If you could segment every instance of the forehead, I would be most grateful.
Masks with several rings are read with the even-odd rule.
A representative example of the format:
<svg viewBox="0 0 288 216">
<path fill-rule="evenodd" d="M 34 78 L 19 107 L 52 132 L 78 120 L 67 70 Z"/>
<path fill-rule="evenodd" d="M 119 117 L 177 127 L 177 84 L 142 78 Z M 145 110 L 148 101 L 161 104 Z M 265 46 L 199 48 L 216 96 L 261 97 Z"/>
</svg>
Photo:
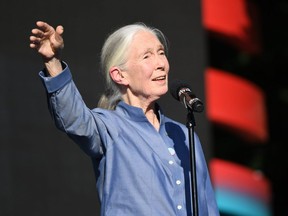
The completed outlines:
<svg viewBox="0 0 288 216">
<path fill-rule="evenodd" d="M 153 38 L 158 39 L 155 34 L 151 31 L 147 30 L 138 30 L 140 31 L 136 32 L 133 39 L 136 40 L 142 38 L 142 39 L 145 38 Z"/>
<path fill-rule="evenodd" d="M 155 34 L 149 31 L 143 30 L 139 30 L 134 36 L 130 45 L 131 48 L 138 49 L 152 48 L 155 46 L 162 46 L 161 42 L 159 40 Z"/>
</svg>

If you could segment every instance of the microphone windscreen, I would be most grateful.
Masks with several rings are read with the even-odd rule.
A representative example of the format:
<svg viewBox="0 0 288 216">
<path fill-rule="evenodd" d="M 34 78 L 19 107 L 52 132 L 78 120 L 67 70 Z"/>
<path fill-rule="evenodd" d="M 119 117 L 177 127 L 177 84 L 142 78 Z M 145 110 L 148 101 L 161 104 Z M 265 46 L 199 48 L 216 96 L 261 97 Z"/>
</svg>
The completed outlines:
<svg viewBox="0 0 288 216">
<path fill-rule="evenodd" d="M 180 80 L 174 80 L 170 82 L 169 83 L 169 90 L 171 94 L 175 99 L 179 101 L 180 100 L 179 97 L 179 91 L 184 88 L 186 88 L 191 89 L 189 84 L 186 83 Z"/>
</svg>

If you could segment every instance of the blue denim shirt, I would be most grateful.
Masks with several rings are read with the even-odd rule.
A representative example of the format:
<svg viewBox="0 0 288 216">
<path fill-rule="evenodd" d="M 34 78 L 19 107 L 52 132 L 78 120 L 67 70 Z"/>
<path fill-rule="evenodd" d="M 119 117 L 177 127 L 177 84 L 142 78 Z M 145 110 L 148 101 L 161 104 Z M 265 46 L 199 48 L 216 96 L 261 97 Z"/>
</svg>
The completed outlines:
<svg viewBox="0 0 288 216">
<path fill-rule="evenodd" d="M 140 108 L 134 107 L 120 101 L 115 110 L 107 110 L 98 108 L 90 109 L 86 106 L 74 83 L 68 66 L 66 66 L 62 73 L 55 77 L 45 77 L 44 72 L 40 72 L 40 76 L 46 88 L 49 98 L 49 108 L 56 125 L 61 130 L 65 132 L 72 139 L 91 157 L 94 167 L 97 189 L 101 204 L 101 216 L 191 216 L 190 183 L 190 172 L 188 131 L 186 126 L 168 118 L 158 109 L 160 120 L 160 130 L 158 131 L 151 125 Z M 215 216 L 219 215 L 206 163 L 198 137 L 195 135 L 196 142 L 197 184 L 199 216 Z"/>
</svg>

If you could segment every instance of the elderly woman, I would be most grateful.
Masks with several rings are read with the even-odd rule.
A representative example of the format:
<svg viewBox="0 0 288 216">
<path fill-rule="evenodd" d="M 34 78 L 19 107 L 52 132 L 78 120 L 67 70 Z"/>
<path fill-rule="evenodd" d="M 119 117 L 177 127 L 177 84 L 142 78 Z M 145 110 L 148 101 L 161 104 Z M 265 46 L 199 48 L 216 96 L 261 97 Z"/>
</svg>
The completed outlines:
<svg viewBox="0 0 288 216">
<path fill-rule="evenodd" d="M 98 108 L 90 109 L 86 106 L 73 81 L 68 65 L 61 60 L 61 51 L 64 46 L 62 35 L 64 30 L 62 26 L 55 28 L 44 22 L 38 21 L 30 39 L 30 47 L 37 50 L 44 60 L 45 69 L 39 73 L 48 94 L 50 111 L 57 127 L 64 132 L 80 146 L 92 159 L 96 176 L 96 181 L 101 207 L 101 216 L 184 216 L 191 215 L 190 175 L 188 133 L 186 126 L 174 121 L 163 114 L 156 101 L 168 91 L 168 80 L 169 64 L 167 58 L 167 45 L 164 35 L 158 30 L 139 23 L 125 26 L 117 30 L 108 37 L 102 49 L 101 58 L 102 70 L 106 79 L 106 91 L 99 100 Z M 207 167 L 199 139 L 195 134 L 197 165 L 197 185 L 199 212 L 199 216 L 209 216 L 219 215 Z"/>
</svg>

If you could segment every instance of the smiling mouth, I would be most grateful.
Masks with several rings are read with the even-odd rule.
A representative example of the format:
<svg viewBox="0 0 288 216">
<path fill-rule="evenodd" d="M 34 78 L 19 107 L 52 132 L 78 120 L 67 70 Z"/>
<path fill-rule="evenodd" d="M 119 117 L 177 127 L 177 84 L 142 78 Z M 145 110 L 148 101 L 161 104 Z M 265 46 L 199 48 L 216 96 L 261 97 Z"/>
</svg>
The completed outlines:
<svg viewBox="0 0 288 216">
<path fill-rule="evenodd" d="M 164 75 L 165 76 L 160 76 L 153 79 L 151 80 L 153 81 L 157 81 L 166 80 L 166 76 Z"/>
</svg>

